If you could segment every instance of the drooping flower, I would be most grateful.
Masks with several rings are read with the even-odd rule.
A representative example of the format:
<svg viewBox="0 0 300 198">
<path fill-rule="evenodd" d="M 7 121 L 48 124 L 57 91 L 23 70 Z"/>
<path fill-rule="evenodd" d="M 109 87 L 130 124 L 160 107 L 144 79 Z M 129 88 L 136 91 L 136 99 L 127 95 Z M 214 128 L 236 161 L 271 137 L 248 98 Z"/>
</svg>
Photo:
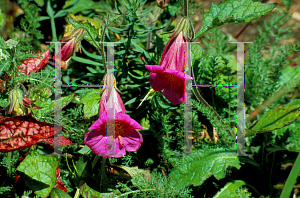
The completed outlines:
<svg viewBox="0 0 300 198">
<path fill-rule="evenodd" d="M 167 5 L 168 7 L 168 2 L 167 4 L 168 0 L 157 0 L 157 6 L 161 8 L 162 9 L 164 9 Z"/>
<path fill-rule="evenodd" d="M 178 24 L 166 45 L 163 52 L 161 60 L 159 65 L 144 65 L 150 72 L 150 84 L 152 88 L 156 91 L 160 91 L 164 89 L 163 94 L 172 104 L 176 104 L 187 103 L 186 97 L 185 86 L 185 81 L 194 79 L 192 77 L 184 73 L 185 69 L 185 53 L 186 47 L 185 43 L 188 42 L 187 33 L 188 35 L 189 22 L 187 18 L 183 18 Z"/>
<path fill-rule="evenodd" d="M 88 129 L 93 131 L 87 133 L 84 140 L 86 145 L 89 146 L 96 155 L 107 157 L 112 157 L 116 158 L 124 156 L 126 154 L 126 150 L 131 152 L 136 150 L 140 147 L 143 140 L 141 134 L 135 129 L 142 129 L 141 125 L 127 115 L 124 105 L 121 98 L 116 90 L 117 89 L 114 84 L 110 79 L 114 79 L 113 74 L 108 74 L 105 80 L 106 87 L 102 96 L 100 100 L 99 111 L 99 119 Z M 113 102 L 113 108 L 111 104 L 111 99 Z M 114 112 L 111 111 L 114 108 Z"/>
<path fill-rule="evenodd" d="M 48 59 L 49 61 L 49 55 L 50 51 L 49 49 L 46 51 L 41 53 L 39 52 L 35 54 L 38 56 L 42 56 L 42 58 L 36 58 L 30 57 L 27 59 L 23 60 L 21 65 L 19 65 L 17 66 L 21 68 L 20 70 L 21 74 L 26 75 L 30 75 L 28 74 L 33 73 L 37 72 L 37 71 L 45 68 L 47 64 Z"/>
<path fill-rule="evenodd" d="M 57 53 L 61 53 L 61 65 L 62 69 L 66 70 L 69 61 L 74 54 L 80 49 L 81 40 L 83 39 L 85 33 L 85 29 L 81 27 L 77 28 L 75 28 L 70 35 L 66 36 L 59 41 L 62 42 L 61 46 L 61 50 Z"/>
</svg>

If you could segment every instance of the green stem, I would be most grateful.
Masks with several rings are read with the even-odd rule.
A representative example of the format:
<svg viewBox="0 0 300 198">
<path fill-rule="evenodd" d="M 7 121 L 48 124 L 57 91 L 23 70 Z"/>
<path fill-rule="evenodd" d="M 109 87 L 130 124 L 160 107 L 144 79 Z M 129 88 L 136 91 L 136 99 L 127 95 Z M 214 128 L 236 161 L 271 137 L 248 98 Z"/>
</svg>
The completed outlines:
<svg viewBox="0 0 300 198">
<path fill-rule="evenodd" d="M 296 183 L 297 178 L 300 172 L 300 153 L 298 153 L 298 155 L 291 171 L 288 177 L 282 192 L 280 196 L 280 198 L 285 198 L 290 197 L 291 192 L 295 183 Z"/>
<path fill-rule="evenodd" d="M 100 157 L 101 156 L 96 156 L 93 161 L 92 164 L 92 170 L 94 168 L 97 162 Z"/>
<path fill-rule="evenodd" d="M 184 16 L 188 17 L 188 0 L 184 0 Z"/>
<path fill-rule="evenodd" d="M 102 184 L 105 179 L 107 180 L 106 173 L 105 174 L 105 169 L 106 157 L 103 157 L 102 160 L 101 169 L 101 173 L 100 188 L 100 193 L 101 191 Z"/>
<path fill-rule="evenodd" d="M 214 116 L 217 116 L 219 120 L 221 120 L 223 125 L 225 125 L 225 124 L 222 120 L 222 119 L 219 115 L 205 100 L 201 95 L 198 90 L 196 86 L 194 87 L 193 85 L 192 89 L 195 96 L 198 100 L 198 101 L 203 103 L 205 106 L 209 107 L 211 111 L 216 115 Z M 194 76 L 193 80 L 193 84 L 196 85 L 195 76 Z M 227 132 L 231 135 L 232 135 L 230 131 Z M 192 72 L 193 74 L 195 73 L 193 72 Z M 193 68 L 192 69 L 193 71 Z"/>
<path fill-rule="evenodd" d="M 116 197 L 117 198 L 121 197 L 134 193 L 142 192 L 147 191 L 157 191 L 157 189 L 147 189 L 143 190 L 139 190 L 133 191 L 126 193 L 125 193 L 121 195 Z"/>
<path fill-rule="evenodd" d="M 105 23 L 104 26 L 102 34 L 101 44 L 101 48 L 102 50 L 101 51 L 103 62 L 105 68 L 105 72 L 107 75 L 108 72 L 106 64 L 106 62 L 104 50 L 104 43 L 105 33 L 107 26 Z"/>
<path fill-rule="evenodd" d="M 75 198 L 79 198 L 80 196 L 80 189 L 79 187 L 76 191 L 76 193 L 74 197 Z"/>
<path fill-rule="evenodd" d="M 57 37 L 55 23 L 54 18 L 51 17 L 50 22 L 51 20 L 51 28 L 53 41 L 57 41 L 58 40 Z"/>
<path fill-rule="evenodd" d="M 94 39 L 91 34 L 87 28 L 83 27 L 88 33 L 91 38 L 97 47 L 97 49 L 98 53 L 102 55 L 103 62 L 105 70 L 105 73 L 107 73 L 107 69 L 105 56 L 103 44 L 104 40 L 104 34 L 106 29 L 106 25 L 105 24 L 104 32 L 102 32 L 102 35 L 101 48 L 98 44 Z"/>
<path fill-rule="evenodd" d="M 7 157 L 8 172 L 8 177 L 11 178 L 12 172 L 12 166 L 11 162 L 12 156 L 12 152 L 8 152 Z"/>
</svg>

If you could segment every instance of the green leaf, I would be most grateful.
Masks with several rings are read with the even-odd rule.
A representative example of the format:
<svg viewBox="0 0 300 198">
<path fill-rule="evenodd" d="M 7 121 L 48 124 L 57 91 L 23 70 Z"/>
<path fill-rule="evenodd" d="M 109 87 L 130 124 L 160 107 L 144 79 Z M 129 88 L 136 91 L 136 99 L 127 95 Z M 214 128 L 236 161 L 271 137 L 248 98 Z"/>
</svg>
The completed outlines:
<svg viewBox="0 0 300 198">
<path fill-rule="evenodd" d="M 54 18 L 54 12 L 51 6 L 50 0 L 47 1 L 47 6 L 46 11 L 50 18 Z"/>
<path fill-rule="evenodd" d="M 84 155 L 85 154 L 89 155 L 92 151 L 91 148 L 86 145 L 77 152 Z"/>
<path fill-rule="evenodd" d="M 235 180 L 237 181 L 227 183 L 213 198 L 240 198 L 240 197 L 236 192 L 239 187 L 243 185 L 246 185 L 244 181 L 239 180 Z"/>
<path fill-rule="evenodd" d="M 49 98 L 46 100 L 42 102 L 41 101 L 39 97 L 35 103 L 38 106 L 43 107 L 42 109 L 38 109 L 38 110 L 33 109 L 33 112 L 40 111 L 42 113 L 47 113 L 49 111 L 54 112 L 55 108 L 54 110 L 55 105 L 56 103 L 56 105 L 60 103 L 62 108 L 66 107 L 72 100 L 73 99 L 76 92 L 74 92 L 68 96 L 62 97 L 60 99 L 56 101 Z"/>
<path fill-rule="evenodd" d="M 8 71 L 9 67 L 10 69 L 11 64 L 11 60 L 10 59 L 8 60 L 2 61 L 1 59 L 0 68 L 0 76 L 4 73 L 2 72 Z"/>
<path fill-rule="evenodd" d="M 209 30 L 225 24 L 232 24 L 247 23 L 253 20 L 261 18 L 264 15 L 274 9 L 277 4 L 266 4 L 258 2 L 254 2 L 250 0 L 226 0 L 225 2 L 221 2 L 218 6 L 212 3 L 208 13 L 203 15 L 203 24 L 201 30 L 196 34 L 194 40 Z"/>
<path fill-rule="evenodd" d="M 98 55 L 92 54 L 86 51 L 83 47 L 82 45 L 81 48 L 82 50 L 88 57 L 93 58 L 97 60 L 102 60 L 102 56 L 100 55 Z"/>
<path fill-rule="evenodd" d="M 78 62 L 91 65 L 97 66 L 101 66 L 104 65 L 97 62 L 87 59 L 75 56 L 72 56 L 72 59 Z"/>
<path fill-rule="evenodd" d="M 98 114 L 99 110 L 100 95 L 99 94 L 100 91 L 95 89 L 93 89 L 89 92 L 82 98 L 80 100 L 84 105 L 83 109 L 84 113 L 84 119 L 89 118 Z"/>
<path fill-rule="evenodd" d="M 286 143 L 288 143 L 287 146 L 286 146 L 289 151 L 298 152 L 300 152 L 300 132 L 299 134 L 300 128 L 300 119 L 299 119 L 295 121 L 295 122 L 288 126 L 289 131 L 290 135 L 291 136 L 287 139 Z M 298 99 L 297 101 L 299 101 Z"/>
<path fill-rule="evenodd" d="M 78 177 L 82 179 L 84 178 L 91 177 L 92 175 L 92 165 L 89 159 L 86 155 L 84 155 L 79 158 L 79 159 L 76 163 L 76 172 Z"/>
<path fill-rule="evenodd" d="M 287 105 L 285 106 L 281 105 L 275 108 L 268 111 L 258 122 L 255 126 L 251 129 L 246 130 L 246 132 L 245 136 L 247 137 L 254 134 L 255 133 L 260 133 L 269 132 L 286 126 L 289 125 L 299 118 L 300 114 L 299 107 L 300 109 L 300 104 L 296 104 L 292 105 Z"/>
<path fill-rule="evenodd" d="M 91 188 L 85 183 L 85 184 L 80 187 L 80 193 L 83 198 L 95 198 L 110 197 L 114 197 L 115 193 L 101 193 Z"/>
<path fill-rule="evenodd" d="M 65 2 L 65 6 L 64 4 L 63 9 L 68 7 L 72 5 L 74 5 L 70 8 L 65 10 L 68 11 L 70 13 L 76 14 L 77 13 L 85 10 L 94 9 L 101 7 L 107 7 L 108 5 L 105 1 L 95 2 L 91 0 L 68 0 Z"/>
<path fill-rule="evenodd" d="M 62 190 L 61 190 L 57 188 L 53 188 L 50 195 L 50 198 L 72 198 L 72 197 Z"/>
<path fill-rule="evenodd" d="M 40 154 L 35 151 L 33 151 L 23 160 L 17 168 L 17 170 L 23 173 L 24 175 L 25 184 L 35 192 L 35 194 L 36 194 L 42 198 L 46 198 L 50 193 L 55 184 L 56 180 L 56 171 L 55 171 L 59 164 L 59 160 L 55 157 L 51 156 L 45 156 Z"/>
<path fill-rule="evenodd" d="M 203 151 L 198 154 L 200 155 L 194 156 L 184 156 L 181 163 L 174 168 L 170 175 L 170 181 L 174 183 L 175 186 L 180 187 L 193 185 L 196 186 L 200 186 L 208 178 L 213 175 L 216 179 L 220 179 L 224 178 L 226 173 L 226 169 L 230 166 L 238 169 L 242 166 L 240 166 L 238 157 L 235 152 L 224 151 L 220 150 L 221 151 L 215 152 L 211 151 L 207 153 Z"/>
<path fill-rule="evenodd" d="M 97 41 L 97 39 L 99 36 L 99 29 L 98 29 L 92 25 L 89 21 L 84 22 L 84 23 L 82 22 L 76 21 L 73 19 L 72 18 L 68 18 L 70 23 L 72 24 L 74 28 L 81 27 L 85 27 L 90 33 L 89 35 L 89 33 L 85 33 L 84 38 L 86 40 L 91 44 L 96 47 L 97 47 L 90 36 L 91 33 L 92 38 Z"/>
<path fill-rule="evenodd" d="M 33 0 L 41 7 L 45 6 L 44 5 L 44 0 Z"/>
</svg>

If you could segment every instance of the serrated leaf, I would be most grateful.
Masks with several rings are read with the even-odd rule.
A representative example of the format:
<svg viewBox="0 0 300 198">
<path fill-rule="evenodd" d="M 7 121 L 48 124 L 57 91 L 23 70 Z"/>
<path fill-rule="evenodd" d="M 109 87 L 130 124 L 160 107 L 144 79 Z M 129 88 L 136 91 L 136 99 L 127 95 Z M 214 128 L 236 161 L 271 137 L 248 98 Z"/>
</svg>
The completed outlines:
<svg viewBox="0 0 300 198">
<path fill-rule="evenodd" d="M 53 188 L 50 195 L 50 198 L 72 198 L 72 197 L 62 190 L 61 190 L 57 188 Z"/>
<path fill-rule="evenodd" d="M 208 13 L 203 15 L 203 24 L 201 30 L 196 34 L 194 40 L 209 30 L 225 24 L 231 24 L 248 23 L 249 21 L 261 18 L 264 15 L 274 9 L 277 4 L 266 4 L 259 2 L 254 2 L 251 0 L 226 0 L 225 2 L 221 2 L 218 6 L 212 3 Z"/>
<path fill-rule="evenodd" d="M 100 34 L 100 30 L 93 26 L 89 21 L 84 22 L 77 21 L 71 18 L 69 18 L 69 22 L 71 23 L 73 27 L 72 27 L 67 31 L 72 31 L 74 29 L 78 27 L 85 27 L 90 33 L 91 34 L 87 33 L 87 31 L 84 36 L 85 41 L 86 40 L 92 45 L 96 47 L 97 47 L 90 36 L 91 35 L 96 42 L 98 41 L 98 38 Z"/>
<path fill-rule="evenodd" d="M 36 194 L 42 198 L 47 198 L 55 184 L 56 178 L 56 171 L 55 171 L 59 164 L 59 162 L 57 158 L 52 156 L 45 156 L 40 154 L 35 151 L 33 152 L 32 152 L 28 155 L 26 157 L 20 164 L 17 168 L 17 170 L 25 174 L 24 175 L 25 184 L 35 192 L 35 194 Z"/>
<path fill-rule="evenodd" d="M 8 117 L 0 120 L 0 152 L 5 152 L 23 149 L 27 148 L 37 143 L 41 139 L 53 136 L 59 132 L 55 129 L 53 125 L 48 123 L 39 121 L 32 117 L 31 114 L 29 114 L 22 116 Z"/>
<path fill-rule="evenodd" d="M 80 100 L 84 105 L 83 109 L 84 113 L 84 119 L 89 118 L 98 114 L 99 110 L 99 105 L 100 99 L 99 90 L 93 89 L 89 92 L 82 98 Z"/>
<path fill-rule="evenodd" d="M 226 173 L 226 169 L 230 166 L 239 169 L 240 167 L 238 156 L 236 156 L 236 152 L 221 151 L 221 152 L 210 153 L 208 154 L 203 153 L 199 153 L 199 156 L 184 156 L 181 164 L 174 168 L 170 175 L 170 179 L 172 183 L 176 186 L 180 187 L 193 185 L 198 186 L 202 184 L 209 177 L 213 176 L 217 179 L 221 179 L 225 177 Z"/>
<path fill-rule="evenodd" d="M 240 196 L 236 194 L 237 189 L 241 186 L 247 184 L 244 181 L 240 180 L 235 180 L 237 181 L 227 183 L 213 198 L 240 198 Z"/>
<path fill-rule="evenodd" d="M 299 118 L 300 114 L 299 107 L 300 109 L 300 104 L 297 104 L 293 105 L 287 105 L 285 106 L 281 105 L 275 108 L 268 111 L 258 122 L 255 126 L 251 129 L 246 130 L 246 132 L 245 136 L 247 137 L 254 134 L 255 133 L 260 133 L 269 132 L 286 126 L 289 125 Z"/>
</svg>

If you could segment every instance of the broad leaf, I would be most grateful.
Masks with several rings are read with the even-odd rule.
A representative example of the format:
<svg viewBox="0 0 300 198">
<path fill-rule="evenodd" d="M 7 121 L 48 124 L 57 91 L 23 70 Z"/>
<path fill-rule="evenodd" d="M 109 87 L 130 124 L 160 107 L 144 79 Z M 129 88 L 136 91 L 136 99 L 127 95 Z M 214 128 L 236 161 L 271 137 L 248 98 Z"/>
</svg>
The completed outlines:
<svg viewBox="0 0 300 198">
<path fill-rule="evenodd" d="M 273 109 L 268 111 L 258 122 L 252 129 L 248 129 L 246 132 L 245 136 L 247 137 L 254 134 L 255 133 L 259 133 L 268 132 L 279 129 L 288 125 L 289 125 L 299 118 L 300 114 L 299 107 L 300 109 L 300 104 L 296 104 L 292 105 L 287 105 L 285 106 L 281 105 Z"/>
<path fill-rule="evenodd" d="M 212 3 L 208 13 L 203 15 L 203 24 L 201 30 L 196 34 L 194 40 L 209 30 L 225 24 L 232 24 L 247 23 L 252 20 L 259 19 L 268 12 L 275 8 L 276 4 L 264 4 L 260 2 L 254 2 L 251 0 L 226 0 L 225 2 L 221 2 L 218 6 Z"/>
<path fill-rule="evenodd" d="M 58 133 L 60 131 L 56 131 L 53 125 L 45 122 L 38 121 L 29 114 L 22 116 L 9 117 L 0 119 L 0 152 L 5 152 L 23 149 L 27 148 L 37 143 L 41 139 L 53 136 L 53 135 Z"/>
<path fill-rule="evenodd" d="M 80 195 L 81 193 L 82 197 L 87 198 L 94 198 L 111 197 L 116 197 L 113 195 L 117 195 L 114 193 L 101 193 L 91 188 L 86 184 L 85 184 L 80 187 Z"/>
<path fill-rule="evenodd" d="M 53 188 L 50 195 L 50 198 L 72 198 L 72 197 L 62 190 L 61 190 L 57 188 Z"/>
<path fill-rule="evenodd" d="M 99 110 L 99 105 L 100 99 L 99 90 L 93 89 L 92 88 L 90 92 L 89 92 L 82 98 L 80 100 L 84 105 L 83 109 L 84 113 L 84 119 L 89 118 L 98 114 Z"/>
<path fill-rule="evenodd" d="M 43 198 L 46 198 L 50 193 L 55 184 L 56 178 L 56 168 L 58 167 L 59 163 L 58 159 L 56 157 L 50 156 L 45 156 L 38 153 L 34 151 L 35 152 L 32 152 L 28 155 L 26 157 L 20 164 L 17 168 L 17 170 L 25 174 L 21 176 L 24 176 L 25 184 L 30 188 L 38 195 Z"/>
<path fill-rule="evenodd" d="M 243 185 L 246 185 L 244 181 L 239 180 L 235 180 L 237 181 L 227 183 L 213 198 L 239 198 L 241 197 L 237 194 L 236 193 L 237 189 Z"/>
<path fill-rule="evenodd" d="M 211 151 L 208 153 L 202 152 L 195 156 L 184 156 L 181 163 L 174 168 L 170 175 L 170 180 L 175 186 L 180 187 L 188 186 L 192 185 L 197 186 L 201 185 L 207 178 L 213 176 L 217 179 L 221 179 L 225 177 L 226 170 L 229 166 L 238 168 L 239 170 L 240 166 L 238 156 L 237 157 L 236 152 L 222 151 L 212 153 Z"/>
</svg>

